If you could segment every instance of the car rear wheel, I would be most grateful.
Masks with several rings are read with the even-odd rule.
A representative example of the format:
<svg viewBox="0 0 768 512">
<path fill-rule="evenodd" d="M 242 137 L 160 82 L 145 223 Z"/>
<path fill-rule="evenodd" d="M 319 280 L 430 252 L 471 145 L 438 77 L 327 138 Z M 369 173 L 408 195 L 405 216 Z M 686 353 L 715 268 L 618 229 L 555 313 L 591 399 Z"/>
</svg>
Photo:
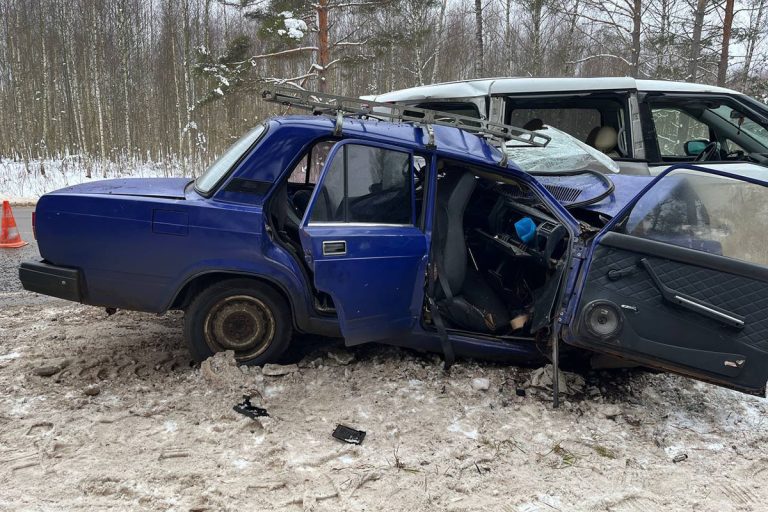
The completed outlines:
<svg viewBox="0 0 768 512">
<path fill-rule="evenodd" d="M 290 310 L 284 299 L 268 285 L 247 279 L 232 279 L 215 284 L 205 289 L 196 297 L 185 311 L 184 330 L 189 349 L 195 360 L 202 361 L 217 352 L 233 350 L 237 361 L 242 364 L 259 365 L 276 360 L 288 347 L 292 332 Z"/>
</svg>

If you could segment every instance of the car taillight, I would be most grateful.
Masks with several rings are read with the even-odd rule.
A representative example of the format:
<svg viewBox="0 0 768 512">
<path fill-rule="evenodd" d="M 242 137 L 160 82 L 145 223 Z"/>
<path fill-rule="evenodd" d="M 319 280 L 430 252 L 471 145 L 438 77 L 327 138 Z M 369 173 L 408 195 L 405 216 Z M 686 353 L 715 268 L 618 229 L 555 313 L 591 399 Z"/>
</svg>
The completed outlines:
<svg viewBox="0 0 768 512">
<path fill-rule="evenodd" d="M 33 211 L 32 214 L 32 224 L 33 236 L 35 240 L 37 239 L 36 234 L 36 211 Z"/>
</svg>

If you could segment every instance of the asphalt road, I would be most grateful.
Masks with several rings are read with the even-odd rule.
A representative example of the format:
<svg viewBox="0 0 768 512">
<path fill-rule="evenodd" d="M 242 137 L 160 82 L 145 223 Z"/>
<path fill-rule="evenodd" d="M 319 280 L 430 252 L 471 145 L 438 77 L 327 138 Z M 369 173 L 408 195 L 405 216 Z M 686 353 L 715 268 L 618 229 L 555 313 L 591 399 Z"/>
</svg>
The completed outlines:
<svg viewBox="0 0 768 512">
<path fill-rule="evenodd" d="M 31 218 L 34 207 L 15 207 L 12 211 L 23 240 L 30 244 L 21 248 L 10 249 L 8 248 L 0 248 L 0 305 L 6 301 L 1 297 L 4 292 L 17 292 L 23 290 L 18 279 L 18 266 L 22 261 L 32 259 L 39 259 L 38 249 L 33 236 Z"/>
</svg>

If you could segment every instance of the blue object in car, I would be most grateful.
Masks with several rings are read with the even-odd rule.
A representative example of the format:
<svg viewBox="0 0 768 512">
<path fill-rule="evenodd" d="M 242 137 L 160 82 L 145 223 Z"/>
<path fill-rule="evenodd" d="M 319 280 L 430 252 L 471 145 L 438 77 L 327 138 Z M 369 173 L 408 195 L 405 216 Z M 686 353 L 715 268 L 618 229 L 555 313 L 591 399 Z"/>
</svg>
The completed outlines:
<svg viewBox="0 0 768 512">
<path fill-rule="evenodd" d="M 536 230 L 536 225 L 533 220 L 529 217 L 524 217 L 515 223 L 514 225 L 516 233 L 519 238 L 523 243 L 528 244 L 533 238 L 535 234 Z"/>
</svg>

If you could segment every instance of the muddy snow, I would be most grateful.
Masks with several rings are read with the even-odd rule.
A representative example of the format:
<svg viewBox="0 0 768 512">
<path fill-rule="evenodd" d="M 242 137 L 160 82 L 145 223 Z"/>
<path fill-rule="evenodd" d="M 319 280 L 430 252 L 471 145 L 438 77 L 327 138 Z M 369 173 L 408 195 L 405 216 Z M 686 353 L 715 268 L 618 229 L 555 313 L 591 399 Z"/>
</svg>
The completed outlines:
<svg viewBox="0 0 768 512">
<path fill-rule="evenodd" d="M 296 367 L 240 368 L 225 353 L 194 367 L 182 342 L 179 315 L 156 316 L 121 312 L 109 317 L 102 310 L 57 302 L 26 304 L 0 299 L 0 510 L 160 510 L 411 511 L 434 510 L 471 511 L 759 511 L 768 505 L 768 401 L 676 377 L 633 370 L 566 375 L 569 392 L 561 409 L 553 411 L 548 390 L 552 372 L 462 361 L 446 376 L 437 357 L 375 345 L 349 351 L 333 341 L 301 340 L 306 347 L 295 355 Z M 330 436 L 338 423 L 366 431 L 362 445 L 343 444 Z M 232 410 L 245 394 L 270 415 L 253 420 Z"/>
</svg>

